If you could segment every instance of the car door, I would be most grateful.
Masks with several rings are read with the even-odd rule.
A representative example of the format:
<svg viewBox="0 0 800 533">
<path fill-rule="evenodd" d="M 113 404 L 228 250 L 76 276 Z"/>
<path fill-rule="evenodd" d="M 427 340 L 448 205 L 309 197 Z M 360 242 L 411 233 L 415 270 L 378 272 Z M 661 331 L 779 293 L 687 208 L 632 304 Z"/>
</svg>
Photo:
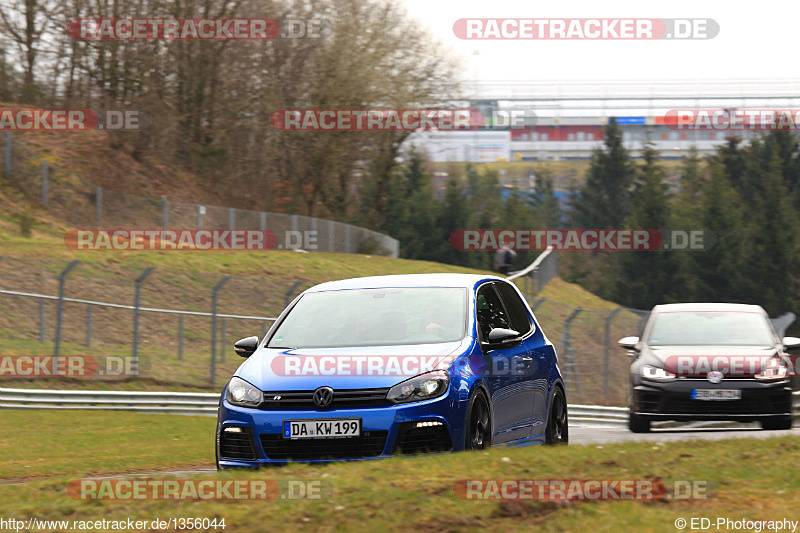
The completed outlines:
<svg viewBox="0 0 800 533">
<path fill-rule="evenodd" d="M 493 443 L 500 443 L 525 438 L 530 434 L 531 418 L 531 407 L 533 403 L 532 392 L 528 383 L 526 365 L 527 349 L 523 344 L 511 347 L 484 351 L 485 367 L 485 376 L 489 386 L 492 406 Z M 476 318 L 478 329 L 479 341 L 484 342 L 488 339 L 489 332 L 494 328 L 512 329 L 508 313 L 495 287 L 496 281 L 481 285 L 476 295 Z"/>
<path fill-rule="evenodd" d="M 507 310 L 512 328 L 523 336 L 521 348 L 523 367 L 520 371 L 524 373 L 526 395 L 530 397 L 531 403 L 529 407 L 530 427 L 530 432 L 528 436 L 537 437 L 544 435 L 546 428 L 547 413 L 550 388 L 551 370 L 555 361 L 555 352 L 552 346 L 546 342 L 543 333 L 537 328 L 529 309 L 517 290 L 509 282 L 497 282 L 496 287 Z"/>
</svg>

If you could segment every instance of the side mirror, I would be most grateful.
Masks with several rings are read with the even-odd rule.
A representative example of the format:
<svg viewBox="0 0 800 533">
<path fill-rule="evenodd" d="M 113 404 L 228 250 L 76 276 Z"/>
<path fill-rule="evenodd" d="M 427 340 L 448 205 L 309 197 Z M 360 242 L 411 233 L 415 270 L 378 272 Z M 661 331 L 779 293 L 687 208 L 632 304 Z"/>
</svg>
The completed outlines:
<svg viewBox="0 0 800 533">
<path fill-rule="evenodd" d="M 512 347 L 512 344 L 521 342 L 519 333 L 514 330 L 502 328 L 493 328 L 490 332 L 488 338 L 488 342 L 483 343 L 485 347 L 494 348 L 492 347 L 501 348 Z"/>
<path fill-rule="evenodd" d="M 782 342 L 783 345 L 786 350 L 789 350 L 800 347 L 800 338 L 796 337 L 783 337 Z"/>
<path fill-rule="evenodd" d="M 258 346 L 259 342 L 259 338 L 255 336 L 245 338 L 241 339 L 234 344 L 234 349 L 237 355 L 247 358 L 255 352 Z"/>
<path fill-rule="evenodd" d="M 619 340 L 618 343 L 621 347 L 631 350 L 635 350 L 639 342 L 639 337 L 635 336 L 628 336 L 630 337 L 625 337 Z"/>
</svg>

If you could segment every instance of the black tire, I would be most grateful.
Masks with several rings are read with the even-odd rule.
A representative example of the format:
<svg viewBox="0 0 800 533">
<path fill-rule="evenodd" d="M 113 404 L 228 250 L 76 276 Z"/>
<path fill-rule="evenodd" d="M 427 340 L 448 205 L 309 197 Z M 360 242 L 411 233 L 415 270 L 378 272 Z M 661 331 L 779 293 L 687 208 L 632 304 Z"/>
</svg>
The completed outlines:
<svg viewBox="0 0 800 533">
<path fill-rule="evenodd" d="M 773 417 L 767 418 L 760 420 L 760 424 L 763 430 L 788 430 L 792 428 L 792 416 L 787 416 L 785 417 Z"/>
<path fill-rule="evenodd" d="M 644 419 L 638 416 L 633 413 L 630 413 L 629 418 L 629 423 L 628 425 L 631 432 L 636 433 L 646 433 L 650 432 L 651 427 L 650 420 Z"/>
<path fill-rule="evenodd" d="M 545 444 L 550 445 L 554 445 L 567 444 L 569 440 L 568 431 L 568 417 L 567 406 L 564 394 L 560 387 L 556 386 L 551 401 L 545 437 Z"/>
<path fill-rule="evenodd" d="M 488 402 L 484 393 L 479 389 L 473 396 L 470 403 L 468 411 L 465 438 L 465 450 L 480 450 L 490 448 L 492 434 L 490 413 Z"/>
</svg>

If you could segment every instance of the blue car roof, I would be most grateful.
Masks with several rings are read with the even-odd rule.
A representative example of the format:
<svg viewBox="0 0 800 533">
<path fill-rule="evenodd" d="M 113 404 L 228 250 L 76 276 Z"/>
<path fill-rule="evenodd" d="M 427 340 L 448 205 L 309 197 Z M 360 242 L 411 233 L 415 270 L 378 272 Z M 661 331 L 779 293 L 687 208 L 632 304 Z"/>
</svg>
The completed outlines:
<svg viewBox="0 0 800 533">
<path fill-rule="evenodd" d="M 472 288 L 478 283 L 487 280 L 499 280 L 503 279 L 496 276 L 487 275 L 452 273 L 432 273 L 430 274 L 417 274 L 397 275 L 375 276 L 356 278 L 326 282 L 309 288 L 306 292 L 317 292 L 339 290 L 376 288 L 421 287 L 445 287 Z"/>
</svg>

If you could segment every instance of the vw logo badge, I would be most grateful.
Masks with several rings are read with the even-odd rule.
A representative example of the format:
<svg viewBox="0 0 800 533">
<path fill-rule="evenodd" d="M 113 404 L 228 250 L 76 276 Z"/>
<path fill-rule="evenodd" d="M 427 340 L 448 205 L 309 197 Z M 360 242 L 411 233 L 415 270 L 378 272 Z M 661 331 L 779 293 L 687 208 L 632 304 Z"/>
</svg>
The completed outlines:
<svg viewBox="0 0 800 533">
<path fill-rule="evenodd" d="M 321 387 L 315 390 L 313 394 L 313 400 L 317 408 L 326 408 L 330 406 L 333 400 L 333 389 L 329 387 L 325 386 L 326 387 Z"/>
<path fill-rule="evenodd" d="M 724 376 L 722 372 L 718 371 L 710 371 L 707 375 L 707 380 L 712 383 L 716 384 L 721 382 Z"/>
</svg>

